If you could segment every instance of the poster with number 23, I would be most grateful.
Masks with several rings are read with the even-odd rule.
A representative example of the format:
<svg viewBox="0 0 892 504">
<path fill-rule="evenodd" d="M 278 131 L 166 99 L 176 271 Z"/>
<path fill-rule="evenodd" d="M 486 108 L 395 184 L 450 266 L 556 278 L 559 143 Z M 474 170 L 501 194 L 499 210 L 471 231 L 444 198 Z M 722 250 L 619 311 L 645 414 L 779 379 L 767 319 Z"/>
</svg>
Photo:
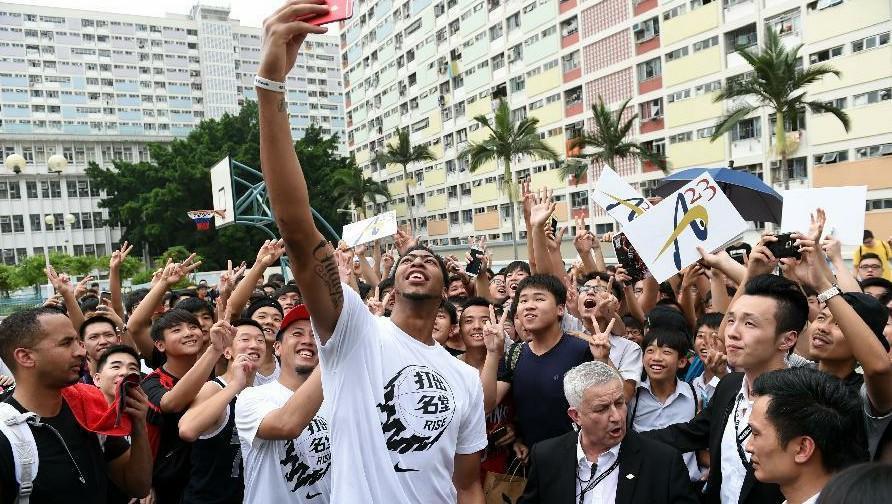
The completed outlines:
<svg viewBox="0 0 892 504">
<path fill-rule="evenodd" d="M 646 264 L 657 281 L 663 282 L 684 268 L 700 259 L 697 247 L 702 247 L 709 252 L 715 251 L 734 239 L 746 230 L 747 224 L 710 175 L 705 171 L 702 176 L 693 180 L 633 221 L 624 225 L 623 230 Z"/>
</svg>

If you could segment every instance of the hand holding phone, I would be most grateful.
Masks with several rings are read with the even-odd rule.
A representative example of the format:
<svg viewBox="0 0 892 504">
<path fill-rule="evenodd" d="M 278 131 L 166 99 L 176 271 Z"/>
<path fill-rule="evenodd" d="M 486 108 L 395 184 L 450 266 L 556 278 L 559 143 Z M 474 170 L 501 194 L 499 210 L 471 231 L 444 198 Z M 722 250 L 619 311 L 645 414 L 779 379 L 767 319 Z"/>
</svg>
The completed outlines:
<svg viewBox="0 0 892 504">
<path fill-rule="evenodd" d="M 776 259 L 789 258 L 801 259 L 801 254 L 795 244 L 796 240 L 792 237 L 792 233 L 785 233 L 776 235 L 776 241 L 769 242 L 764 244 Z"/>
<path fill-rule="evenodd" d="M 330 12 L 325 15 L 305 20 L 308 23 L 316 26 L 320 26 L 331 23 L 348 19 L 352 17 L 353 13 L 353 0 L 325 0 L 325 4 L 330 7 Z"/>
<path fill-rule="evenodd" d="M 476 248 L 471 248 L 469 253 L 471 260 L 465 269 L 465 272 L 470 275 L 479 275 L 482 263 L 481 258 L 484 254 L 483 250 Z"/>
</svg>

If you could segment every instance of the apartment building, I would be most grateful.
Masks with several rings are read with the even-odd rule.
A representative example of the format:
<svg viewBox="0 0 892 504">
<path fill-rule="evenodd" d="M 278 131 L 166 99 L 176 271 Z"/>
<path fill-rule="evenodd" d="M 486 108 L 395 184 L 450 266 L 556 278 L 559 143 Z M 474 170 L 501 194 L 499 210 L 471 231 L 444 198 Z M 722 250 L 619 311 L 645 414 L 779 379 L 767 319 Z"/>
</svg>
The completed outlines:
<svg viewBox="0 0 892 504">
<path fill-rule="evenodd" d="M 472 122 L 474 115 L 491 113 L 498 97 L 508 100 L 514 117 L 537 116 L 542 138 L 562 154 L 572 158 L 569 140 L 591 126 L 591 106 L 600 96 L 613 108 L 630 97 L 630 114 L 637 111 L 634 138 L 667 155 L 672 170 L 733 165 L 773 183 L 779 179 L 781 167 L 772 153 L 773 117 L 763 110 L 751 115 L 719 141 L 709 142 L 717 118 L 737 104 L 713 102 L 714 95 L 730 80 L 745 76 L 749 67 L 734 49 L 760 45 L 766 28 L 776 31 L 788 48 L 801 44 L 802 65 L 828 63 L 843 72 L 841 78 L 829 77 L 808 89 L 812 99 L 836 103 L 851 116 L 852 128 L 847 134 L 832 115 L 806 113 L 786 128 L 792 148 L 786 168 L 791 187 L 869 184 L 868 226 L 892 235 L 892 122 L 892 57 L 890 0 L 411 0 L 358 0 L 357 15 L 342 26 L 341 45 L 346 94 L 348 147 L 368 174 L 389 184 L 393 198 L 390 204 L 369 205 L 376 212 L 392 207 L 404 219 L 408 205 L 413 205 L 416 226 L 435 246 L 457 245 L 469 236 L 486 236 L 490 241 L 510 240 L 509 206 L 501 188 L 502 167 L 490 164 L 472 174 L 456 155 L 466 142 L 483 140 L 489 133 Z M 511 166 L 518 178 L 530 177 L 533 187 L 554 187 L 559 220 L 572 224 L 572 216 L 588 217 L 588 180 L 561 181 L 554 164 L 526 161 Z M 402 128 L 408 128 L 414 143 L 430 145 L 438 160 L 412 167 L 410 197 L 406 196 L 400 168 L 376 166 L 371 158 Z M 653 166 L 625 160 L 614 169 L 649 195 L 663 174 Z M 613 222 L 594 208 L 597 232 L 613 230 Z"/>
<path fill-rule="evenodd" d="M 260 28 L 243 26 L 229 15 L 229 9 L 198 4 L 188 14 L 150 17 L 0 3 L 0 162 L 16 154 L 25 158 L 26 166 L 18 173 L 0 166 L 0 261 L 10 265 L 48 249 L 78 255 L 106 255 L 117 246 L 122 229 L 107 226 L 108 213 L 97 205 L 103 196 L 83 173 L 90 161 L 110 168 L 113 161 L 150 161 L 149 144 L 186 137 L 202 120 L 237 113 L 245 100 L 256 100 L 253 82 L 260 56 Z M 327 134 L 344 134 L 344 111 L 337 36 L 319 36 L 308 42 L 287 82 L 290 122 L 296 138 L 313 122 Z M 62 172 L 52 172 L 47 160 L 62 155 L 68 163 Z"/>
</svg>

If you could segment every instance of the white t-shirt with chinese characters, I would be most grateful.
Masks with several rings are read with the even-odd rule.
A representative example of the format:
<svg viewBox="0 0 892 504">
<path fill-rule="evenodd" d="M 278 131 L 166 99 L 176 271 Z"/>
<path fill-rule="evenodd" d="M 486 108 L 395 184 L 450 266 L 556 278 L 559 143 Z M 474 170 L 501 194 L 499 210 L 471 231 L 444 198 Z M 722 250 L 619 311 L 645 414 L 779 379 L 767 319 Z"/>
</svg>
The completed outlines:
<svg viewBox="0 0 892 504">
<path fill-rule="evenodd" d="M 324 346 L 319 343 L 323 388 L 331 419 L 332 485 L 331 502 L 336 503 L 455 503 L 458 496 L 452 480 L 455 454 L 475 454 L 487 446 L 483 405 L 482 385 L 475 369 L 453 357 L 439 343 L 430 346 L 418 341 L 401 330 L 387 318 L 373 316 L 356 293 L 344 284 L 344 305 L 331 339 Z"/>
<path fill-rule="evenodd" d="M 307 427 L 294 440 L 264 440 L 255 436 L 264 417 L 272 411 L 282 407 L 292 395 L 293 391 L 276 381 L 264 385 L 248 387 L 239 394 L 236 404 L 236 423 L 244 464 L 244 502 L 271 503 L 297 502 L 307 504 L 328 504 L 330 495 L 331 462 L 329 429 L 325 403 Z"/>
</svg>

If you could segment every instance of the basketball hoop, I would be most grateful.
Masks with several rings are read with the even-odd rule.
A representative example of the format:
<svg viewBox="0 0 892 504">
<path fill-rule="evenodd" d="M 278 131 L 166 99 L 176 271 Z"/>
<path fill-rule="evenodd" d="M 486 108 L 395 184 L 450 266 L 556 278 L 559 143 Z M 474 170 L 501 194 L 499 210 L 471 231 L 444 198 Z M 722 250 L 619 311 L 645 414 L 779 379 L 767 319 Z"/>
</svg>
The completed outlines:
<svg viewBox="0 0 892 504">
<path fill-rule="evenodd" d="M 210 223 L 214 216 L 225 217 L 225 210 L 195 210 L 187 212 L 188 217 L 195 222 L 197 230 L 202 231 L 210 229 Z"/>
</svg>

